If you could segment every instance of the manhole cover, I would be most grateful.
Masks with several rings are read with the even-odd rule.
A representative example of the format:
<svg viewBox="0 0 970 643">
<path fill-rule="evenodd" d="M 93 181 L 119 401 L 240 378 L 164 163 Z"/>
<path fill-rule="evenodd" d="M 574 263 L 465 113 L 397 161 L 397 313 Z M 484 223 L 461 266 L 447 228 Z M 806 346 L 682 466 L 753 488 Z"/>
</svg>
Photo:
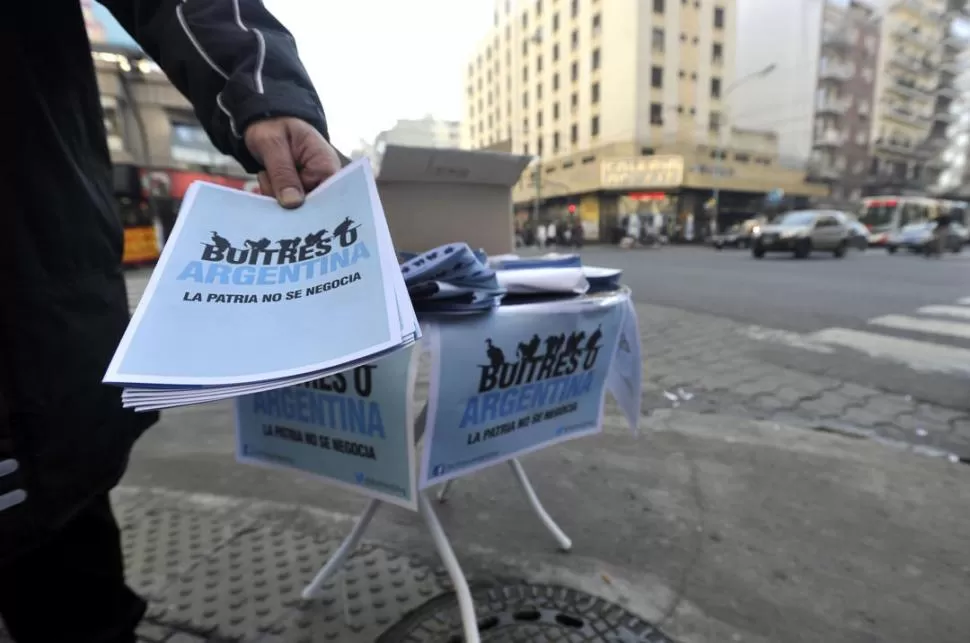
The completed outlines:
<svg viewBox="0 0 970 643">
<path fill-rule="evenodd" d="M 482 587 L 473 591 L 482 641 L 526 643 L 533 641 L 552 642 L 675 643 L 655 627 L 618 605 L 579 591 L 550 585 L 522 584 Z M 382 635 L 377 643 L 464 643 L 457 604 L 452 593 L 434 598 L 414 611 Z"/>
</svg>

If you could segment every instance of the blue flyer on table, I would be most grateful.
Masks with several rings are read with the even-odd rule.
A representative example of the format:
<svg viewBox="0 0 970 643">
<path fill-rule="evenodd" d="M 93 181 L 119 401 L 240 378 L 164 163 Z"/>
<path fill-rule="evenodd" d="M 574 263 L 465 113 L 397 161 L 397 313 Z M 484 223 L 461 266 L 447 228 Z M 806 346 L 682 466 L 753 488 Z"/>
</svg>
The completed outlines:
<svg viewBox="0 0 970 643">
<path fill-rule="evenodd" d="M 413 345 L 370 364 L 299 385 L 236 398 L 237 436 L 237 458 L 240 462 L 296 469 L 321 477 L 340 487 L 414 510 L 417 509 L 414 441 L 413 392 L 418 349 Z"/>
<path fill-rule="evenodd" d="M 421 487 L 427 487 L 518 456 L 553 443 L 597 432 L 601 425 L 605 385 L 623 319 L 625 294 L 588 300 L 567 300 L 554 303 L 501 307 L 490 315 L 432 324 L 431 331 L 434 358 L 422 468 Z"/>
<path fill-rule="evenodd" d="M 414 312 L 400 310 L 398 291 L 404 288 L 369 164 L 360 161 L 343 169 L 308 196 L 304 205 L 295 210 L 284 210 L 271 198 L 200 182 L 191 185 L 174 229 L 142 299 L 106 373 L 105 382 L 128 385 L 183 387 L 240 385 L 318 373 L 394 349 L 405 342 L 402 320 Z"/>
</svg>

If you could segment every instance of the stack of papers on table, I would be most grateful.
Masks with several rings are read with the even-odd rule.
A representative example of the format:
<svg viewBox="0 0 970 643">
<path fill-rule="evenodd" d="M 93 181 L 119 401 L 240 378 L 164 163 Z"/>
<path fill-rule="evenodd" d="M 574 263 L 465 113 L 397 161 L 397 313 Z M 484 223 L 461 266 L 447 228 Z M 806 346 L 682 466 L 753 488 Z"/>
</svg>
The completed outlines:
<svg viewBox="0 0 970 643">
<path fill-rule="evenodd" d="M 408 254 L 400 268 L 415 310 L 420 313 L 472 314 L 490 311 L 499 305 L 506 291 L 498 282 L 495 270 L 489 267 L 487 257 L 481 252 L 475 252 L 465 243 L 454 243 L 438 247 L 421 254 Z"/>
<path fill-rule="evenodd" d="M 489 263 L 495 268 L 499 284 L 507 289 L 509 304 L 517 297 L 556 296 L 574 296 L 618 288 L 622 270 L 583 265 L 580 256 L 576 254 L 551 254 L 540 257 L 524 258 L 512 255 L 491 258 Z"/>
<path fill-rule="evenodd" d="M 198 181 L 188 189 L 173 232 L 103 380 L 124 387 L 123 404 L 142 411 L 211 401 L 303 383 L 376 360 L 413 343 L 421 334 L 398 263 L 369 164 L 362 161 L 349 165 L 311 193 L 299 210 L 285 211 L 271 198 Z"/>
</svg>

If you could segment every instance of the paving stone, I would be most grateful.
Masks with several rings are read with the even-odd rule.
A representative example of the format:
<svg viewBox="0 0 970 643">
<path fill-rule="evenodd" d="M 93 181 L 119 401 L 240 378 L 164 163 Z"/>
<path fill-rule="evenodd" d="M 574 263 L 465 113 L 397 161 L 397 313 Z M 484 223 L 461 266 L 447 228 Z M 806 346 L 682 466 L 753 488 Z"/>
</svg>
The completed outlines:
<svg viewBox="0 0 970 643">
<path fill-rule="evenodd" d="M 875 396 L 880 395 L 880 391 L 852 383 L 843 383 L 841 387 L 838 389 L 838 393 L 853 400 L 864 400 Z"/>
<path fill-rule="evenodd" d="M 733 389 L 733 392 L 740 396 L 751 397 L 774 392 L 778 387 L 777 382 L 770 378 L 763 377 L 753 381 L 741 383 Z"/>
<path fill-rule="evenodd" d="M 821 417 L 833 417 L 841 415 L 846 407 L 850 405 L 850 400 L 841 396 L 831 393 L 825 393 L 818 398 L 807 400 L 798 404 L 798 408 L 815 414 Z"/>
<path fill-rule="evenodd" d="M 168 639 L 165 643 L 206 643 L 206 638 L 201 637 L 186 633 L 180 632 Z"/>
<path fill-rule="evenodd" d="M 152 643 L 167 643 L 172 633 L 171 629 L 150 623 L 141 623 L 136 631 L 136 635 L 142 640 Z"/>
<path fill-rule="evenodd" d="M 844 412 L 842 417 L 845 422 L 862 427 L 872 427 L 887 419 L 858 407 L 851 407 Z"/>
<path fill-rule="evenodd" d="M 947 409 L 938 406 L 925 404 L 919 404 L 914 415 L 918 418 L 934 424 L 941 424 L 949 426 L 949 423 L 956 420 L 964 415 L 963 412 Z"/>
</svg>

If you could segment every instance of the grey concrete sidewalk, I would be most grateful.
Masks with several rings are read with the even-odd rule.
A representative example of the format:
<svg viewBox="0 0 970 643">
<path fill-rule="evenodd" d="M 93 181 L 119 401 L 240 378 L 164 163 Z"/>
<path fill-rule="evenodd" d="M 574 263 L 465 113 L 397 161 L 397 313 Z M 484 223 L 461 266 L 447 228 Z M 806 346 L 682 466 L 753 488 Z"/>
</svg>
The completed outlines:
<svg viewBox="0 0 970 643">
<path fill-rule="evenodd" d="M 459 482 L 440 516 L 475 587 L 485 641 L 580 640 L 722 642 L 965 642 L 970 631 L 970 562 L 965 549 L 970 528 L 970 468 L 871 442 L 762 422 L 723 418 L 675 410 L 655 412 L 644 435 L 635 438 L 611 415 L 602 436 L 570 442 L 525 458 L 524 463 L 548 509 L 575 541 L 573 554 L 559 554 L 501 466 Z M 361 503 L 303 476 L 239 466 L 217 452 L 209 426 L 208 445 L 191 457 L 176 457 L 141 445 L 125 485 L 116 494 L 131 581 L 153 603 L 145 640 L 190 641 L 459 641 L 447 586 L 418 517 L 398 509 L 379 514 L 366 545 L 321 600 L 304 604 L 298 593 L 349 528 Z M 167 431 L 207 431 L 204 421 L 175 429 L 169 415 Z M 207 493 L 195 493 L 204 468 Z M 204 420 L 198 409 L 177 418 Z M 172 438 L 164 428 L 155 439 Z"/>
</svg>

